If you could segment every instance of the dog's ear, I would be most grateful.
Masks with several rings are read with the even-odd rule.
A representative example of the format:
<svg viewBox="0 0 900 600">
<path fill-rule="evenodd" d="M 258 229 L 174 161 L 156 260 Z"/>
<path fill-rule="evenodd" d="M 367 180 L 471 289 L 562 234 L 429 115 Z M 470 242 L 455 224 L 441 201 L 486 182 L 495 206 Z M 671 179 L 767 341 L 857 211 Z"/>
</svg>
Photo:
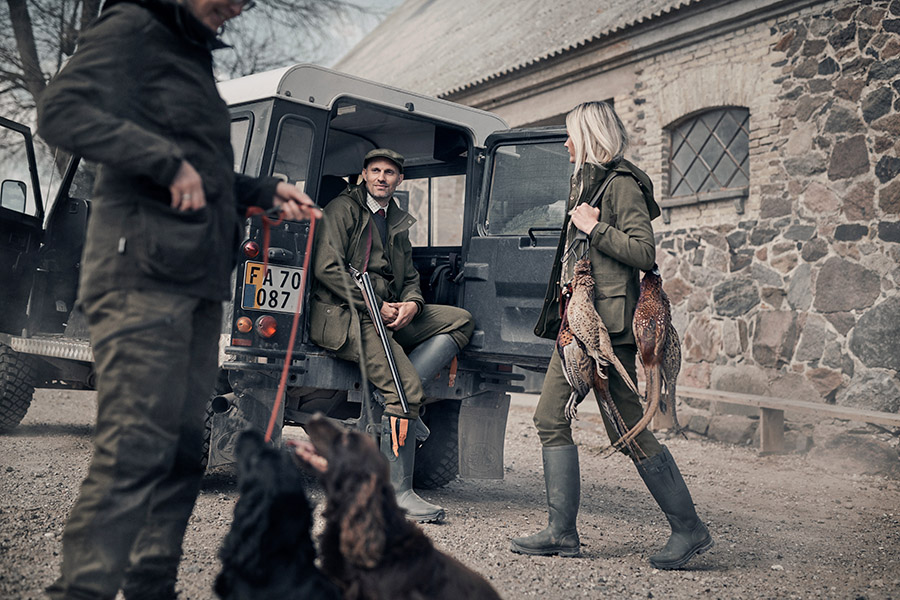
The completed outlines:
<svg viewBox="0 0 900 600">
<path fill-rule="evenodd" d="M 373 568 L 380 562 L 385 548 L 386 536 L 381 494 L 378 483 L 378 477 L 373 473 L 359 487 L 353 500 L 340 523 L 340 551 L 346 561 L 358 567 Z"/>
</svg>

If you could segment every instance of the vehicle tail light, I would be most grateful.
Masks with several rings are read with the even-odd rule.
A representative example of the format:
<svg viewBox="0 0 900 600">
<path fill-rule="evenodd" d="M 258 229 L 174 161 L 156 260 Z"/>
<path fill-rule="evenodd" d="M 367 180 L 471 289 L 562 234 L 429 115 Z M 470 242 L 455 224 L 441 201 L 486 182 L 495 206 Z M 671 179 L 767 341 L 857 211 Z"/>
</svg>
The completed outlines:
<svg viewBox="0 0 900 600">
<path fill-rule="evenodd" d="M 239 332 L 243 333 L 247 333 L 251 331 L 252 327 L 252 320 L 248 317 L 244 316 L 237 319 L 236 324 L 236 328 Z"/>
<path fill-rule="evenodd" d="M 245 256 L 249 258 L 254 258 L 258 257 L 260 253 L 260 247 L 256 242 L 248 241 L 243 244 L 242 249 Z"/>
<path fill-rule="evenodd" d="M 244 339 L 232 337 L 231 344 L 233 346 L 248 346 L 246 347 L 252 346 L 252 341 L 248 339 Z"/>
<path fill-rule="evenodd" d="M 256 331 L 261 337 L 270 338 L 274 336 L 277 330 L 277 324 L 275 318 L 269 315 L 265 315 L 257 319 L 256 324 Z"/>
</svg>

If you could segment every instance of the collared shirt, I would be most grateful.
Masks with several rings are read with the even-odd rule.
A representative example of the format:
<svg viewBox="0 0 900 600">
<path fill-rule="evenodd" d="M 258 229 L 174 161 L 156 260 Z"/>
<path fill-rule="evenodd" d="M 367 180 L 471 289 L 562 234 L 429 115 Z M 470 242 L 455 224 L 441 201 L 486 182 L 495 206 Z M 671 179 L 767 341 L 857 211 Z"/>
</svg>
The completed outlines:
<svg viewBox="0 0 900 600">
<path fill-rule="evenodd" d="M 377 213 L 377 211 L 384 208 L 386 213 L 388 206 L 383 206 L 367 192 L 366 196 L 367 198 L 367 206 L 372 213 Z M 390 201 L 387 203 L 390 204 Z"/>
</svg>

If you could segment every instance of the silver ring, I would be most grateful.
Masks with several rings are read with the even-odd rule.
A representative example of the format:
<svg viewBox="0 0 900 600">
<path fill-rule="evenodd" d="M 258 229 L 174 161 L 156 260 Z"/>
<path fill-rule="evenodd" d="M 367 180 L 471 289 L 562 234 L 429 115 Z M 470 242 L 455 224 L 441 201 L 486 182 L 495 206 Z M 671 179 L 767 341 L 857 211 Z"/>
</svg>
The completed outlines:
<svg viewBox="0 0 900 600">
<path fill-rule="evenodd" d="M 184 200 L 190 200 L 192 196 L 192 194 L 188 193 L 184 193 L 186 194 L 182 194 L 181 199 Z"/>
</svg>

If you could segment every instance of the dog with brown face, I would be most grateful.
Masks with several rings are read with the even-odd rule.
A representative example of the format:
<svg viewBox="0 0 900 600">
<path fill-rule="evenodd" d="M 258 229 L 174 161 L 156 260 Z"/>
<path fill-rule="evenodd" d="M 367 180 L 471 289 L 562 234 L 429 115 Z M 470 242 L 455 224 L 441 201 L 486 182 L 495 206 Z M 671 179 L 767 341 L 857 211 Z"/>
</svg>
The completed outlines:
<svg viewBox="0 0 900 600">
<path fill-rule="evenodd" d="M 427 598 L 436 600 L 481 599 L 499 600 L 499 596 L 486 580 L 454 558 L 438 551 L 420 528 L 408 520 L 398 505 L 389 477 L 389 466 L 371 438 L 355 431 L 345 431 L 318 414 L 305 427 L 311 442 L 291 442 L 297 462 L 317 475 L 324 485 L 327 501 L 324 516 L 326 522 L 320 543 L 322 570 L 341 586 L 345 598 L 352 600 L 409 600 Z"/>
</svg>

